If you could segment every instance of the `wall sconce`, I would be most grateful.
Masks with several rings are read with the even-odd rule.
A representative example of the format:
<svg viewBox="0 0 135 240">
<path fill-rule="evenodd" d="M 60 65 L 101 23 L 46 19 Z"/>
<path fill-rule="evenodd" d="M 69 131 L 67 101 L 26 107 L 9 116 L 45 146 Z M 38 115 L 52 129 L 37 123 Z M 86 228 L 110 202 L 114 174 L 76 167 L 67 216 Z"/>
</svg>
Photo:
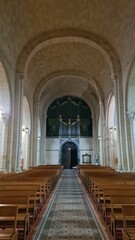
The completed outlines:
<svg viewBox="0 0 135 240">
<path fill-rule="evenodd" d="M 98 138 L 100 141 L 101 137 L 101 136 L 99 136 Z"/>
<path fill-rule="evenodd" d="M 22 127 L 22 132 L 25 132 L 27 135 L 30 131 L 29 132 L 29 128 L 25 127 Z"/>
<path fill-rule="evenodd" d="M 25 131 L 25 127 L 22 127 L 22 131 L 24 132 Z"/>
<path fill-rule="evenodd" d="M 109 128 L 110 133 L 112 131 L 116 131 L 116 126 Z"/>
<path fill-rule="evenodd" d="M 25 131 L 27 133 L 29 133 L 29 130 L 26 126 Z"/>
</svg>

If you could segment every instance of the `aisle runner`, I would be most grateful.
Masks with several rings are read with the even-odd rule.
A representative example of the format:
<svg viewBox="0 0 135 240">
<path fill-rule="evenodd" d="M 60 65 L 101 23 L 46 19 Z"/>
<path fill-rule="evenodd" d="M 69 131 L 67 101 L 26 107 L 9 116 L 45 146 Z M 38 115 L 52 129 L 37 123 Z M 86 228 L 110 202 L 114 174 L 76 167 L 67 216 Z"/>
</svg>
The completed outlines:
<svg viewBox="0 0 135 240">
<path fill-rule="evenodd" d="M 99 240 L 103 240 L 94 221 L 86 200 L 84 196 L 84 193 L 75 175 L 74 170 L 65 170 L 63 174 L 62 178 L 56 192 L 55 198 L 51 208 L 46 222 L 41 235 L 39 239 L 42 240 Z"/>
</svg>

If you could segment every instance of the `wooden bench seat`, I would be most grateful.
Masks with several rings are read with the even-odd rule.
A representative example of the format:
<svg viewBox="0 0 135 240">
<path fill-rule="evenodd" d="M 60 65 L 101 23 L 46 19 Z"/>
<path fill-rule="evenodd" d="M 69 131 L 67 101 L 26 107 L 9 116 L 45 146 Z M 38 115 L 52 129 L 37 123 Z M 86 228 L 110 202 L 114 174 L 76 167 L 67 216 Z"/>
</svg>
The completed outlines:
<svg viewBox="0 0 135 240">
<path fill-rule="evenodd" d="M 124 196 L 124 197 L 120 195 L 115 195 L 113 196 L 112 194 L 111 198 L 110 203 L 106 204 L 107 203 L 103 204 L 103 218 L 106 223 L 106 224 L 110 224 L 110 218 L 111 214 L 114 215 L 116 213 L 121 213 L 122 215 L 122 205 L 125 204 L 135 204 L 135 195 L 133 196 Z"/>
<path fill-rule="evenodd" d="M 100 195 L 100 193 L 95 196 L 95 201 L 99 209 L 101 209 L 103 205 L 103 204 L 110 203 L 111 201 L 111 196 L 117 195 L 118 196 L 135 196 L 135 189 L 131 189 L 131 190 L 127 188 L 128 189 L 124 189 L 118 188 L 120 189 L 103 189 L 103 191 Z"/>
<path fill-rule="evenodd" d="M 133 220 L 134 222 L 134 228 L 135 226 L 135 213 L 134 208 L 135 210 L 135 204 L 129 203 L 128 205 L 126 204 L 122 204 L 122 211 L 118 213 L 116 212 L 115 211 L 112 215 L 111 213 L 111 232 L 115 239 L 116 238 L 117 240 L 117 236 L 122 234 L 122 230 L 124 227 L 124 219 L 123 208 L 124 206 L 128 206 L 128 209 L 130 209 L 132 205 L 132 208 L 133 212 L 128 215 L 127 218 L 124 218 L 129 221 L 129 220 Z"/>
<path fill-rule="evenodd" d="M 17 223 L 18 233 L 16 234 L 20 234 L 22 229 L 23 235 L 24 233 L 23 239 L 26 239 L 30 229 L 30 226 L 32 226 L 37 218 L 40 211 L 47 198 L 53 189 L 57 182 L 63 169 L 63 167 L 59 166 L 50 166 L 44 167 L 46 166 L 40 166 L 40 167 L 32 169 L 18 173 L 12 173 L 4 174 L 0 176 L 0 204 L 3 204 L 3 202 L 9 204 L 15 205 L 15 207 L 17 203 L 18 209 L 18 211 L 16 219 Z M 23 201 L 26 196 L 29 200 L 27 205 Z M 30 222 L 31 217 L 31 209 L 33 212 L 32 214 L 33 218 L 33 222 Z M 3 229 L 0 230 L 1 238 L 3 235 Z M 11 235 L 10 235 L 6 232 L 7 235 L 4 237 L 10 237 L 11 239 Z M 17 240 L 13 238 L 12 238 L 11 240 Z"/>
<path fill-rule="evenodd" d="M 16 204 L 18 209 L 17 216 L 17 224 L 18 234 L 20 234 L 20 228 L 22 233 L 23 232 L 24 237 L 22 238 L 25 239 L 28 234 L 30 229 L 29 226 L 29 196 L 11 196 L 9 197 L 0 197 L 0 204 L 11 204 L 16 206 Z"/>
<path fill-rule="evenodd" d="M 18 210 L 17 205 L 7 204 L 0 204 L 0 240 L 4 240 L 2 239 L 9 240 L 17 240 L 18 235 L 17 228 L 17 216 Z"/>
<path fill-rule="evenodd" d="M 135 204 L 128 205 L 130 204 L 124 204 L 126 205 L 122 205 L 123 222 L 124 228 L 122 232 L 122 236 L 123 234 L 122 239 L 125 240 L 135 240 Z"/>
<path fill-rule="evenodd" d="M 35 189 L 31 190 L 26 189 L 24 190 L 18 190 L 20 189 L 13 190 L 7 189 L 6 191 L 6 188 L 3 192 L 3 190 L 0 190 L 0 197 L 16 197 L 16 196 L 18 197 L 29 196 L 29 209 L 31 214 L 32 222 L 33 224 L 36 219 L 37 217 L 37 206 L 38 206 L 36 202 L 37 198 L 36 194 L 36 190 Z"/>
<path fill-rule="evenodd" d="M 9 230 L 0 230 L 0 240 L 17 240 L 18 239 L 17 230 L 14 232 L 13 232 Z"/>
</svg>

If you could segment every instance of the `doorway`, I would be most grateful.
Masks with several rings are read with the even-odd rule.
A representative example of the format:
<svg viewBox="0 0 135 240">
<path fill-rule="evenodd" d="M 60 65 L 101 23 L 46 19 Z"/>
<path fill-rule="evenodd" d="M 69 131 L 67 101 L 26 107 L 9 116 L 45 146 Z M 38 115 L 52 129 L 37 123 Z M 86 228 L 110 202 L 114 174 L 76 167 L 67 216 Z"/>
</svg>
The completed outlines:
<svg viewBox="0 0 135 240">
<path fill-rule="evenodd" d="M 77 149 L 76 145 L 72 142 L 68 142 L 64 144 L 62 148 L 62 165 L 64 165 L 64 168 L 67 169 L 71 169 L 77 165 L 78 164 L 77 161 Z"/>
</svg>

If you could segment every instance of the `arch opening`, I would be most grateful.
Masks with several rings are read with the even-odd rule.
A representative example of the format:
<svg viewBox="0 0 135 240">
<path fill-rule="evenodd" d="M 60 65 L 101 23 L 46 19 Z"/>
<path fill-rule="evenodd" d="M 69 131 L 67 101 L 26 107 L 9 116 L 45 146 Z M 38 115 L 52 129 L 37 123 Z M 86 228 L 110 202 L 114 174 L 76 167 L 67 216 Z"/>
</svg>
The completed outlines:
<svg viewBox="0 0 135 240">
<path fill-rule="evenodd" d="M 78 163 L 77 158 L 77 148 L 75 144 L 76 143 L 70 142 L 66 142 L 62 147 L 62 155 L 61 153 L 62 157 L 62 165 L 63 165 L 65 169 L 71 169 L 75 167 Z"/>
</svg>

